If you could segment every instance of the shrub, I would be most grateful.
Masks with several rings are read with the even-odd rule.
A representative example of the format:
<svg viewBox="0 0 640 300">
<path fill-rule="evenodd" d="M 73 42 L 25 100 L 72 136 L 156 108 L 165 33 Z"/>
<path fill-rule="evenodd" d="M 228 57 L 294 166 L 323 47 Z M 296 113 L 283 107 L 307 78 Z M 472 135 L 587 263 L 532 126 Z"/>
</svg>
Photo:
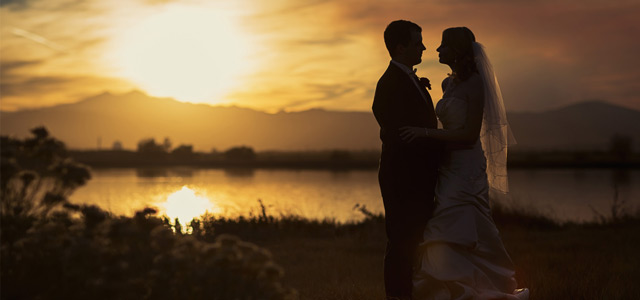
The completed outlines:
<svg viewBox="0 0 640 300">
<path fill-rule="evenodd" d="M 0 284 L 2 288 L 2 299 L 296 299 L 296 292 L 280 283 L 284 272 L 272 260 L 268 251 L 229 235 L 218 235 L 213 242 L 198 241 L 194 236 L 174 232 L 166 221 L 156 217 L 154 209 L 145 209 L 136 213 L 133 217 L 114 216 L 95 206 L 75 205 L 68 202 L 68 196 L 90 178 L 89 170 L 67 158 L 64 144 L 50 137 L 45 128 L 31 130 L 34 136 L 23 141 L 2 136 L 1 219 Z"/>
<path fill-rule="evenodd" d="M 0 209 L 2 216 L 13 216 L 44 217 L 65 203 L 67 198 L 76 188 L 85 184 L 91 177 L 88 167 L 75 162 L 69 158 L 64 144 L 60 141 L 50 137 L 45 127 L 39 127 L 32 130 L 33 137 L 22 140 L 2 136 L 0 142 L 2 144 L 1 159 L 0 195 L 2 202 Z"/>
<path fill-rule="evenodd" d="M 154 216 L 156 210 L 148 209 L 139 212 L 133 217 L 114 217 L 94 206 L 65 205 L 65 210 L 54 213 L 46 218 L 37 220 L 24 236 L 11 243 L 2 242 L 2 295 L 8 299 L 227 299 L 293 299 L 297 297 L 294 290 L 284 287 L 281 282 L 283 270 L 272 261 L 268 251 L 229 235 L 219 235 L 213 243 L 202 242 L 190 235 L 175 234 L 160 218 Z"/>
</svg>

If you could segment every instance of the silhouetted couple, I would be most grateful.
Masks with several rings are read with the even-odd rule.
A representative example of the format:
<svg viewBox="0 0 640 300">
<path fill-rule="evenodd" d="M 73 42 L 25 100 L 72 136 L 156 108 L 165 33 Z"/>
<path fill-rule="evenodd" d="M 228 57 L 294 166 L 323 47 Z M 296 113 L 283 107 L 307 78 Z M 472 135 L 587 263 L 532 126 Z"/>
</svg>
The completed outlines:
<svg viewBox="0 0 640 300">
<path fill-rule="evenodd" d="M 513 141 L 508 125 L 498 84 L 483 47 L 475 41 L 474 34 L 466 27 L 449 28 L 443 32 L 441 45 L 437 49 L 440 63 L 450 66 L 452 73 L 442 81 L 443 97 L 435 108 L 427 90 L 428 80 L 417 78 L 413 67 L 421 62 L 422 52 L 426 49 L 422 42 L 421 28 L 412 22 L 400 20 L 389 23 L 384 33 L 384 41 L 392 59 L 387 69 L 378 82 L 373 103 L 373 112 L 380 126 L 382 151 L 379 168 L 379 180 L 386 216 L 387 245 L 384 262 L 385 291 L 388 299 L 528 299 L 528 290 L 517 290 L 512 262 L 503 245 L 492 219 L 489 201 L 489 190 L 507 193 L 506 161 L 507 145 Z M 438 118 L 444 129 L 438 129 Z"/>
</svg>

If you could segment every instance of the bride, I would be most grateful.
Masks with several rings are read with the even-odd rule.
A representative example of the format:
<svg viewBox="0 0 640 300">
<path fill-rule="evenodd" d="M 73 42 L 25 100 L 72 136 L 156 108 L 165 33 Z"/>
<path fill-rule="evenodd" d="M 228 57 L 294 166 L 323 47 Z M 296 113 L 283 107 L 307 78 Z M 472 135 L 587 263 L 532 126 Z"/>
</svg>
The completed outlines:
<svg viewBox="0 0 640 300">
<path fill-rule="evenodd" d="M 448 145 L 443 156 L 439 170 L 436 191 L 436 209 L 424 232 L 424 240 L 419 249 L 419 263 L 413 277 L 413 299 L 528 299 L 529 293 L 527 289 L 516 290 L 515 274 L 512 262 L 504 247 L 492 218 L 489 200 L 489 192 L 508 192 L 506 168 L 507 145 L 514 142 L 507 122 L 500 90 L 483 46 L 475 42 L 475 35 L 466 27 L 447 28 L 443 33 L 441 44 L 438 48 L 440 62 L 451 67 L 452 73 L 442 82 L 443 98 L 436 104 L 436 112 L 445 129 L 429 129 L 413 127 L 403 127 L 401 137 L 408 142 L 422 138 L 431 138 L 446 141 Z"/>
</svg>

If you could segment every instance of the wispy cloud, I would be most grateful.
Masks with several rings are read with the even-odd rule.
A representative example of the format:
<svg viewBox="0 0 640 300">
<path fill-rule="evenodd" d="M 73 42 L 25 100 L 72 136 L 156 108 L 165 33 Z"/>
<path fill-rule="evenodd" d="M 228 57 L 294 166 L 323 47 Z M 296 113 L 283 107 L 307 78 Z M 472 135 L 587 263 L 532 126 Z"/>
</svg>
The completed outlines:
<svg viewBox="0 0 640 300">
<path fill-rule="evenodd" d="M 256 19 L 257 31 L 275 35 L 271 40 L 277 63 L 284 66 L 293 65 L 282 69 L 298 74 L 302 65 L 317 66 L 326 74 L 341 73 L 334 79 L 346 81 L 349 76 L 358 77 L 360 83 L 367 86 L 360 95 L 351 95 L 358 99 L 360 109 L 367 110 L 370 106 L 371 89 L 389 60 L 382 41 L 382 32 L 387 24 L 394 19 L 409 19 L 421 25 L 426 46 L 422 64 L 418 66 L 421 75 L 430 77 L 434 83 L 443 79 L 449 71 L 446 67 L 438 64 L 435 49 L 439 45 L 442 29 L 454 26 L 469 26 L 476 34 L 478 40 L 487 46 L 509 102 L 507 108 L 515 110 L 542 110 L 588 99 L 597 98 L 640 109 L 640 90 L 632 83 L 640 74 L 640 61 L 636 57 L 640 50 L 640 43 L 634 36 L 640 35 L 640 23 L 634 20 L 640 13 L 640 4 L 636 1 L 614 1 L 594 0 L 577 3 L 573 1 L 536 1 L 532 2 L 499 0 L 489 1 L 378 1 L 344 0 L 340 1 L 325 1 L 309 10 L 301 9 L 294 14 L 270 15 L 279 21 Z M 304 76 L 300 81 L 300 101 L 294 101 L 296 106 L 319 105 L 327 107 L 331 101 L 320 103 L 308 96 L 316 93 L 311 73 Z M 278 68 L 273 68 L 270 78 L 280 78 Z M 442 94 L 437 88 L 432 93 L 436 99 Z M 315 77 L 322 77 L 317 69 Z M 272 91 L 274 98 L 278 92 Z"/>
<path fill-rule="evenodd" d="M 64 47 L 45 38 L 41 36 L 22 29 L 13 27 L 10 31 L 15 35 L 29 40 L 47 47 L 56 51 L 64 53 L 67 52 Z"/>
<path fill-rule="evenodd" d="M 240 0 L 233 6 L 242 12 L 241 26 L 253 42 L 252 57 L 258 61 L 243 78 L 242 86 L 228 94 L 225 102 L 271 110 L 296 110 L 313 108 L 369 110 L 376 81 L 387 66 L 389 58 L 382 39 L 382 32 L 389 21 L 408 18 L 422 26 L 426 50 L 418 72 L 435 83 L 431 95 L 437 99 L 441 94 L 438 84 L 450 70 L 438 63 L 436 50 L 443 29 L 453 26 L 468 26 L 487 48 L 501 82 L 508 110 L 543 110 L 587 99 L 601 99 L 640 109 L 640 59 L 636 58 L 640 50 L 640 21 L 640 4 L 637 0 L 529 1 L 493 0 L 489 1 L 393 0 L 368 1 L 362 0 L 278 0 L 272 1 Z M 113 79 L 111 67 L 103 58 L 110 51 L 107 45 L 141 19 L 178 2 L 193 5 L 210 5 L 208 0 L 141 0 L 129 2 L 49 0 L 13 1 L 2 1 L 2 69 L 9 67 L 10 72 L 2 72 L 2 92 L 9 91 L 10 98 L 3 97 L 3 104 L 37 102 L 29 98 L 48 99 L 44 106 L 57 101 L 46 93 L 65 99 L 90 92 L 89 86 L 80 91 L 70 82 L 92 83 L 95 92 L 126 86 L 127 79 Z M 26 91 L 29 86 L 39 93 Z"/>
<path fill-rule="evenodd" d="M 31 109 L 58 104 L 75 102 L 82 98 L 94 95 L 101 90 L 94 87 L 103 87 L 102 91 L 105 91 L 104 87 L 109 87 L 109 90 L 123 92 L 134 88 L 131 84 L 121 79 L 94 75 L 35 75 L 22 72 L 31 68 L 37 68 L 41 61 L 2 61 L 0 71 L 0 91 L 2 96 L 1 109 L 5 111 L 11 111 L 23 109 Z"/>
</svg>

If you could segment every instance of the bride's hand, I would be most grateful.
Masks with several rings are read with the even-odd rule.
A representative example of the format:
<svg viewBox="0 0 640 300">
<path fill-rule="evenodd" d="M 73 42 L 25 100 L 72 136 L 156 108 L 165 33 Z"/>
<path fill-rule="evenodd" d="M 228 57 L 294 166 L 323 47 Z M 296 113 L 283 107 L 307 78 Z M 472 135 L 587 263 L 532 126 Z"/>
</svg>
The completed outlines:
<svg viewBox="0 0 640 300">
<path fill-rule="evenodd" d="M 431 90 L 431 86 L 430 81 L 428 78 L 424 77 L 420 77 L 419 80 L 420 83 L 429 90 Z"/>
<path fill-rule="evenodd" d="M 417 127 L 406 126 L 401 128 L 400 129 L 400 136 L 402 140 L 408 143 L 409 143 L 416 139 L 417 138 L 422 138 L 427 136 L 426 129 Z"/>
</svg>

